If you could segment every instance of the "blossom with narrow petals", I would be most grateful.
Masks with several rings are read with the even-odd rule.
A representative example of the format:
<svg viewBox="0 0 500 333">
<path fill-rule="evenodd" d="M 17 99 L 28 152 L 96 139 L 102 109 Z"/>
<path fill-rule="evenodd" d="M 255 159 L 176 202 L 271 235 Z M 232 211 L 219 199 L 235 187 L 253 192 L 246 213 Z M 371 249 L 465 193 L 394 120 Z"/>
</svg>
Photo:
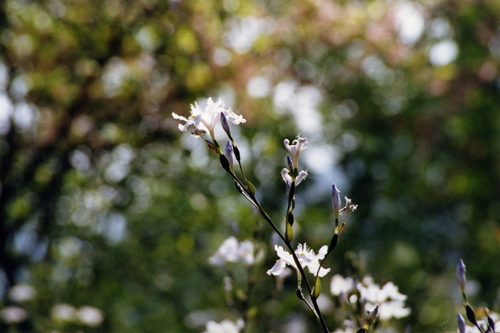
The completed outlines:
<svg viewBox="0 0 500 333">
<path fill-rule="evenodd" d="M 210 321 L 206 323 L 206 331 L 202 332 L 204 333 L 238 333 L 244 327 L 244 323 L 243 320 L 239 319 L 236 323 L 232 323 L 234 322 L 228 320 L 224 320 L 219 323 L 218 323 L 214 321 Z"/>
<path fill-rule="evenodd" d="M 236 125 L 247 121 L 240 115 L 236 115 L 231 109 L 226 109 L 222 99 L 217 102 L 213 102 L 212 98 L 208 98 L 206 108 L 202 108 L 195 102 L 191 107 L 191 116 L 188 118 L 172 113 L 173 118 L 186 122 L 183 124 L 179 124 L 179 130 L 186 131 L 192 124 L 195 128 L 191 133 L 196 137 L 208 133 L 215 141 L 214 132 L 214 128 L 223 113 L 226 119 Z"/>
<path fill-rule="evenodd" d="M 328 246 L 322 246 L 317 255 L 316 255 L 312 249 L 308 248 L 306 244 L 298 244 L 297 250 L 295 250 L 295 254 L 296 254 L 299 262 L 303 268 L 308 267 L 310 273 L 314 274 L 316 276 L 318 272 L 318 268 L 320 267 L 319 260 L 323 259 L 328 251 Z M 282 246 L 275 245 L 275 249 L 277 253 L 280 258 L 275 264 L 272 268 L 267 271 L 267 274 L 270 275 L 280 276 L 283 272 L 286 266 L 289 265 L 293 267 L 298 271 L 298 267 L 296 265 L 292 255 L 288 251 L 284 250 Z M 319 272 L 319 276 L 322 277 L 326 275 L 330 270 L 322 267 Z"/>
<path fill-rule="evenodd" d="M 347 197 L 343 197 L 345 198 L 345 205 L 340 211 L 341 213 L 345 212 L 354 211 L 357 209 L 358 205 L 352 204 L 352 200 Z"/>
<path fill-rule="evenodd" d="M 293 141 L 291 145 L 288 139 L 284 139 L 284 144 L 286 148 L 290 153 L 292 156 L 293 163 L 294 169 L 298 169 L 298 159 L 300 155 L 301 152 L 306 148 L 307 140 L 306 138 L 301 138 L 300 136 L 296 136 L 298 137 Z"/>
<path fill-rule="evenodd" d="M 293 179 L 290 175 L 290 171 L 286 168 L 283 168 L 281 172 L 282 179 L 283 179 L 286 185 L 287 195 L 289 197 L 289 193 Z M 295 180 L 295 186 L 298 186 L 308 175 L 307 171 L 305 170 L 301 170 Z"/>
<path fill-rule="evenodd" d="M 236 262 L 241 261 L 247 265 L 251 265 L 255 262 L 254 251 L 254 246 L 252 242 L 248 240 L 239 243 L 235 237 L 232 236 L 225 240 L 213 256 L 209 258 L 209 263 L 213 265 L 218 266 L 222 265 L 227 262 Z"/>
</svg>

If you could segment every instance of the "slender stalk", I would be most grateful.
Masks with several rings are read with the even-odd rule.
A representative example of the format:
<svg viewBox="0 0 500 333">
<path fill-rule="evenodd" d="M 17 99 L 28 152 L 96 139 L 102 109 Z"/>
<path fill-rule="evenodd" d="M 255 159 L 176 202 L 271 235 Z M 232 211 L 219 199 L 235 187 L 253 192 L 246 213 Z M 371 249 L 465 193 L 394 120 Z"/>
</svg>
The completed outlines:
<svg viewBox="0 0 500 333">
<path fill-rule="evenodd" d="M 297 289 L 301 292 L 297 294 L 301 300 L 303 300 L 313 312 L 316 316 L 318 321 L 322 327 L 324 333 L 329 333 L 329 330 L 323 317 L 316 300 L 312 294 L 312 288 L 308 280 L 304 270 L 298 259 L 298 258 L 291 244 L 281 232 L 262 207 L 256 198 L 233 172 L 229 170 L 226 170 L 233 178 L 238 184 L 242 190 L 240 193 L 254 206 L 273 229 L 283 241 L 290 251 L 291 253 L 297 268 L 306 284 L 308 292 L 311 298 L 312 308 L 310 304 L 304 297 L 301 290 Z"/>
</svg>

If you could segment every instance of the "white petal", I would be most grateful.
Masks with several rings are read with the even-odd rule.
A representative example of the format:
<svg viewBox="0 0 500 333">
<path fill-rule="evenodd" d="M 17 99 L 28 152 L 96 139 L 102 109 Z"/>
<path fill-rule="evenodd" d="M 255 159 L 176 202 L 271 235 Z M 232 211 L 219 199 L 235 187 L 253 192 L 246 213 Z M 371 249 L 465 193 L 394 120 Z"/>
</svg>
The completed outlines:
<svg viewBox="0 0 500 333">
<path fill-rule="evenodd" d="M 286 265 L 285 261 L 280 259 L 281 260 L 278 260 L 272 268 L 267 271 L 268 276 L 269 275 L 273 275 L 277 276 L 281 275 L 281 274 L 286 266 Z"/>
<path fill-rule="evenodd" d="M 303 170 L 302 171 L 301 170 L 296 178 L 296 185 L 300 185 L 299 184 L 302 180 L 306 179 L 307 175 L 307 171 Z"/>
</svg>

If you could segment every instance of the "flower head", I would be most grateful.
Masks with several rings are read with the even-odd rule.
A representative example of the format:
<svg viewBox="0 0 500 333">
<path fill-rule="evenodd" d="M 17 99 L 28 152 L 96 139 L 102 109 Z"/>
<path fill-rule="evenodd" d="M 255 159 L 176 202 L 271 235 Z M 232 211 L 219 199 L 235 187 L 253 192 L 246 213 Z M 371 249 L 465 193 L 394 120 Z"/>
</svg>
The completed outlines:
<svg viewBox="0 0 500 333">
<path fill-rule="evenodd" d="M 296 254 L 299 262 L 303 268 L 308 267 L 310 273 L 314 274 L 316 276 L 318 272 L 318 268 L 320 267 L 319 260 L 323 259 L 328 251 L 328 247 L 326 245 L 322 247 L 316 255 L 312 249 L 308 248 L 306 244 L 298 244 L 297 250 L 295 250 L 295 254 Z M 273 275 L 278 276 L 282 274 L 286 266 L 289 265 L 293 267 L 298 270 L 292 255 L 288 251 L 284 250 L 282 246 L 275 245 L 275 249 L 277 253 L 280 258 L 275 264 L 272 268 L 267 271 L 268 275 Z M 322 277 L 326 275 L 330 270 L 322 267 L 319 272 L 319 276 Z"/>
<path fill-rule="evenodd" d="M 228 320 L 224 320 L 219 323 L 218 323 L 214 321 L 210 321 L 206 323 L 206 331 L 202 332 L 204 333 L 237 333 L 244 327 L 244 323 L 243 320 L 239 319 L 236 323 L 232 323 L 234 322 Z"/>
<path fill-rule="evenodd" d="M 286 148 L 290 153 L 292 156 L 294 169 L 298 169 L 298 159 L 300 155 L 301 152 L 306 148 L 307 140 L 306 138 L 301 138 L 299 135 L 295 140 L 294 139 L 291 146 L 290 143 L 288 139 L 284 139 L 284 144 Z"/>
<path fill-rule="evenodd" d="M 340 211 L 341 213 L 345 212 L 354 211 L 357 209 L 358 205 L 352 204 L 352 200 L 347 197 L 343 197 L 345 198 L 345 205 Z"/>
<path fill-rule="evenodd" d="M 188 118 L 172 113 L 173 118 L 186 122 L 183 124 L 179 124 L 179 130 L 186 131 L 192 124 L 195 128 L 191 133 L 196 137 L 197 137 L 203 134 L 209 133 L 211 137 L 215 140 L 214 133 L 214 128 L 218 121 L 220 120 L 221 114 L 224 114 L 227 120 L 237 125 L 247 121 L 240 115 L 236 115 L 231 109 L 225 109 L 225 105 L 221 99 L 217 102 L 214 103 L 212 99 L 208 98 L 206 108 L 202 108 L 195 102 L 191 107 L 191 116 Z"/>
<path fill-rule="evenodd" d="M 283 168 L 281 172 L 282 179 L 283 179 L 286 185 L 287 195 L 288 196 L 289 196 L 289 192 L 293 181 L 292 177 L 290 176 L 290 172 L 287 168 Z M 295 180 L 295 186 L 298 186 L 306 177 L 307 179 L 308 174 L 306 170 L 301 170 Z"/>
<path fill-rule="evenodd" d="M 225 240 L 213 256 L 209 258 L 209 263 L 218 266 L 223 264 L 226 262 L 234 262 L 241 261 L 247 265 L 251 265 L 255 262 L 254 253 L 254 248 L 253 243 L 247 240 L 239 244 L 237 240 L 234 236 L 232 236 Z"/>
</svg>

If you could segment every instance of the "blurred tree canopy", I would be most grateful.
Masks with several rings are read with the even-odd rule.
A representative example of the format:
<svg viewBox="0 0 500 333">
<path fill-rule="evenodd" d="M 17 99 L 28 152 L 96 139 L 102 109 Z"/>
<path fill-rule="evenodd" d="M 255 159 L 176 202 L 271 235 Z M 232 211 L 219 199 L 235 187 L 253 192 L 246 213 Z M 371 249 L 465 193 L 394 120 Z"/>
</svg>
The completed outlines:
<svg viewBox="0 0 500 333">
<path fill-rule="evenodd" d="M 350 274 L 346 251 L 366 251 L 368 272 L 380 282 L 394 281 L 408 297 L 412 313 L 400 323 L 401 330 L 408 325 L 415 331 L 455 331 L 454 324 L 444 325 L 462 306 L 453 273 L 459 258 L 463 258 L 475 287 L 471 302 L 500 311 L 500 3 L 496 0 L 363 1 L 321 0 L 261 1 L 243 0 L 127 1 L 65 0 L 5 0 L 0 2 L 0 285 L 2 331 L 84 330 L 131 332 L 202 332 L 206 321 L 233 318 L 224 298 L 223 271 L 207 262 L 225 238 L 233 234 L 242 240 L 250 237 L 268 245 L 271 231 L 238 194 L 202 141 L 178 131 L 172 112 L 187 116 L 190 104 L 220 97 L 248 122 L 234 130 L 249 178 L 256 186 L 262 203 L 276 221 L 282 220 L 287 200 L 279 173 L 285 165 L 284 138 L 292 139 L 299 133 L 310 140 L 302 162 L 310 175 L 297 192 L 298 240 L 319 248 L 331 235 L 330 184 L 336 181 L 343 193 L 359 204 L 329 265 L 335 273 Z M 249 332 L 277 331 L 291 320 L 290 314 L 306 313 L 294 294 L 294 283 L 291 279 L 277 300 L 251 313 Z M 260 284 L 272 288 L 275 279 L 260 271 Z M 266 252 L 266 270 L 273 264 L 275 253 Z M 20 297 L 19 286 L 30 287 L 31 296 Z"/>
</svg>

